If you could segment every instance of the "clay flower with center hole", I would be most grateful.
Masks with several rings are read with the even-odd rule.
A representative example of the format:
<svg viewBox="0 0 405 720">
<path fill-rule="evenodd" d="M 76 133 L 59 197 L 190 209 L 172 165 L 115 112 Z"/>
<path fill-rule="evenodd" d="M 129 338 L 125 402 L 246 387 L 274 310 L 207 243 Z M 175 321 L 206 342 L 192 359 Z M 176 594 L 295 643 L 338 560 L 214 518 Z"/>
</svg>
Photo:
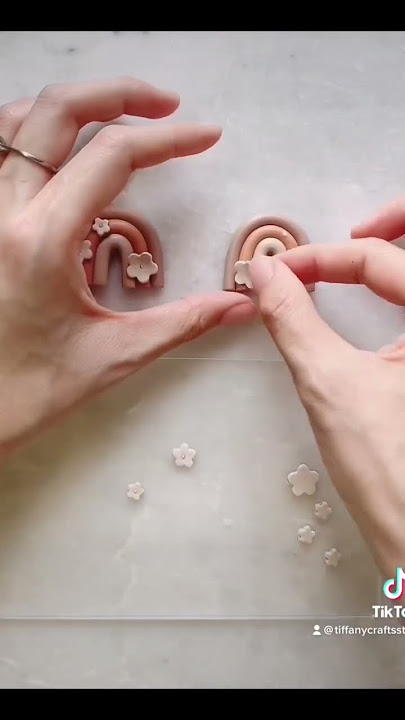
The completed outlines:
<svg viewBox="0 0 405 720">
<path fill-rule="evenodd" d="M 244 285 L 252 290 L 253 284 L 251 279 L 250 270 L 250 261 L 237 261 L 234 266 L 235 274 L 235 282 L 240 285 Z"/>
<path fill-rule="evenodd" d="M 306 525 L 298 530 L 298 539 L 301 543 L 312 544 L 314 538 L 316 533 L 315 532 L 309 525 Z"/>
<path fill-rule="evenodd" d="M 341 558 L 341 554 L 338 552 L 336 548 L 331 548 L 330 550 L 325 552 L 324 555 L 324 560 L 326 565 L 336 567 L 339 563 Z"/>
<path fill-rule="evenodd" d="M 92 229 L 101 237 L 110 233 L 110 227 L 109 223 L 107 219 L 95 218 L 95 220 L 92 226 Z"/>
<path fill-rule="evenodd" d="M 179 448 L 174 448 L 172 451 L 176 466 L 180 467 L 183 466 L 189 468 L 193 465 L 193 462 L 196 454 L 195 450 L 189 447 L 187 443 L 182 443 Z"/>
<path fill-rule="evenodd" d="M 144 488 L 140 482 L 136 482 L 128 485 L 127 494 L 128 498 L 130 498 L 137 501 L 140 500 L 140 499 L 144 492 Z"/>
<path fill-rule="evenodd" d="M 137 279 L 140 283 L 145 283 L 149 281 L 150 277 L 158 272 L 158 266 L 152 259 L 151 253 L 146 252 L 140 253 L 142 254 L 132 253 L 128 256 L 128 262 L 127 273 L 128 277 Z"/>
<path fill-rule="evenodd" d="M 311 471 L 304 463 L 298 466 L 297 470 L 288 475 L 288 482 L 290 483 L 293 494 L 299 496 L 304 494 L 311 495 L 315 493 L 319 475 L 316 471 Z"/>
<path fill-rule="evenodd" d="M 92 245 L 90 240 L 83 240 L 79 255 L 81 262 L 85 260 L 90 259 L 93 257 Z"/>
<path fill-rule="evenodd" d="M 325 500 L 315 504 L 314 511 L 314 516 L 323 521 L 327 521 L 332 513 L 332 509 Z"/>
</svg>

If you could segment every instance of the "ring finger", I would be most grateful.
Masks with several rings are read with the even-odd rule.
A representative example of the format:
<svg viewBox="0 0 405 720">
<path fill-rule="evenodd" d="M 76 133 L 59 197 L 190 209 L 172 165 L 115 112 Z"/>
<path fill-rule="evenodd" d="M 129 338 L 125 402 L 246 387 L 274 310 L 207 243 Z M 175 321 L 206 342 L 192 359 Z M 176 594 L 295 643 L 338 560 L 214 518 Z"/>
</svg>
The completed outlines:
<svg viewBox="0 0 405 720">
<path fill-rule="evenodd" d="M 10 145 L 13 141 L 21 126 L 23 121 L 28 114 L 33 104 L 33 99 L 22 99 L 4 105 L 0 107 L 0 137 L 4 140 L 6 144 Z M 0 152 L 0 168 L 6 157 L 5 154 Z"/>
<path fill-rule="evenodd" d="M 88 123 L 93 121 L 108 122 L 125 114 L 151 118 L 160 118 L 170 114 L 178 107 L 179 101 L 177 94 L 162 91 L 146 83 L 130 78 L 120 78 L 99 82 L 49 86 L 41 92 L 14 138 L 13 145 L 56 167 L 60 166 L 67 158 L 73 147 L 80 129 Z M 6 157 L 0 173 L 12 179 L 19 179 L 19 191 L 23 201 L 32 198 L 43 188 L 52 175 L 48 170 L 12 152 Z"/>
</svg>

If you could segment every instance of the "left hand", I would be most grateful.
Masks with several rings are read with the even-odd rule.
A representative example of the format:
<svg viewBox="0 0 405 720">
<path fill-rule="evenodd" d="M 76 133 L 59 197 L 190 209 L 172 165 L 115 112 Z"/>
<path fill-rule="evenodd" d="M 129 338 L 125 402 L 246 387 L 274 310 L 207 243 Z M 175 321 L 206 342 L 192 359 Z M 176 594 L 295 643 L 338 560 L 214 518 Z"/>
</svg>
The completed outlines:
<svg viewBox="0 0 405 720">
<path fill-rule="evenodd" d="M 99 306 L 89 291 L 79 256 L 79 249 L 93 222 L 123 189 L 134 170 L 204 151 L 216 143 L 222 133 L 217 127 L 189 125 L 158 125 L 146 128 L 106 126 L 54 176 L 42 167 L 13 153 L 0 157 L 0 247 L 2 251 L 0 265 L 0 457 L 23 443 L 39 430 L 74 406 L 180 344 L 195 338 L 214 327 L 250 320 L 255 314 L 253 302 L 238 293 L 221 292 L 187 299 L 135 313 L 116 313 Z M 58 167 L 65 162 L 82 127 L 92 121 L 109 121 L 124 114 L 160 118 L 172 114 L 180 104 L 177 96 L 131 78 L 122 78 L 115 81 L 49 86 L 33 101 L 23 101 L 0 107 L 0 135 L 6 142 Z"/>
</svg>

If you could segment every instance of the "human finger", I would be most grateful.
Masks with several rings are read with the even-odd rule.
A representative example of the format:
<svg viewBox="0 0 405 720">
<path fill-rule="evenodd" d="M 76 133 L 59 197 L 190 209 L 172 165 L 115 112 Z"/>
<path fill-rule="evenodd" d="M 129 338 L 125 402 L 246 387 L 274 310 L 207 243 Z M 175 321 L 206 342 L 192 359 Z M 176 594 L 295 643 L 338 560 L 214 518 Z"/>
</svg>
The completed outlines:
<svg viewBox="0 0 405 720">
<path fill-rule="evenodd" d="M 310 244 L 293 249 L 277 256 L 279 260 L 287 265 L 298 277 L 305 284 L 320 282 L 354 284 L 363 284 L 379 296 L 392 303 L 399 305 L 405 305 L 405 253 L 402 249 L 375 238 L 369 238 L 360 243 L 351 242 L 339 244 Z"/>
<path fill-rule="evenodd" d="M 73 147 L 80 129 L 92 121 L 107 122 L 126 114 L 150 118 L 159 118 L 169 115 L 178 107 L 179 99 L 177 94 L 158 89 L 149 84 L 130 77 L 120 78 L 87 83 L 59 84 L 47 86 L 39 95 L 14 138 L 15 147 L 26 151 L 57 168 L 65 161 Z M 46 169 L 32 162 L 28 162 L 16 153 L 10 153 L 3 167 L 4 173 L 23 182 L 24 199 L 34 196 L 48 181 L 52 176 Z"/>
<path fill-rule="evenodd" d="M 33 100 L 28 98 L 24 98 L 16 101 L 5 104 L 0 107 L 0 136 L 7 145 L 11 145 L 23 121 L 29 112 L 32 106 Z M 0 168 L 6 157 L 6 154 L 0 152 Z"/>
<path fill-rule="evenodd" d="M 355 239 L 375 237 L 390 241 L 396 240 L 405 234 L 405 196 L 402 196 L 382 207 L 375 215 L 356 226 L 352 228 L 351 237 Z"/>
<path fill-rule="evenodd" d="M 221 135 L 219 127 L 191 125 L 160 125 L 155 127 L 146 127 L 110 126 L 103 129 L 61 170 L 36 198 L 33 207 L 40 219 L 46 216 L 50 236 L 56 235 L 67 240 L 76 237 L 78 242 L 82 239 L 84 228 L 110 204 L 123 189 L 135 170 L 162 163 L 170 159 L 201 153 L 216 143 Z"/>
</svg>

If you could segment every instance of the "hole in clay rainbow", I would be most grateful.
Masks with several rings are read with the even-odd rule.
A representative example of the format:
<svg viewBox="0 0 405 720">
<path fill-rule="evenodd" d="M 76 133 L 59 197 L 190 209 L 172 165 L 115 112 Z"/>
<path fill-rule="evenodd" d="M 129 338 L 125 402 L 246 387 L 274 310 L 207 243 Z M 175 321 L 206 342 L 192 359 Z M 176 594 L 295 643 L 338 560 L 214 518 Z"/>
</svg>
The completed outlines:
<svg viewBox="0 0 405 720">
<path fill-rule="evenodd" d="M 252 220 L 237 230 L 233 237 L 229 247 L 226 259 L 223 286 L 223 290 L 234 291 L 245 291 L 247 287 L 239 285 L 235 282 L 235 263 L 239 261 L 249 261 L 253 259 L 256 249 L 263 240 L 276 240 L 283 244 L 286 250 L 309 243 L 309 238 L 301 227 L 288 219 L 275 216 L 263 216 Z M 308 291 L 314 291 L 314 286 L 307 286 Z M 259 250 L 257 254 L 263 254 Z M 281 253 L 280 246 L 277 247 Z"/>
<path fill-rule="evenodd" d="M 103 212 L 101 218 L 109 221 L 110 231 L 108 235 L 100 238 L 95 231 L 91 230 L 87 238 L 91 243 L 91 248 L 93 252 L 93 257 L 83 263 L 89 287 L 107 284 L 111 254 L 118 251 L 121 257 L 122 267 L 122 284 L 124 288 L 147 287 L 161 288 L 164 286 L 163 257 L 161 245 L 156 231 L 150 223 L 138 215 L 110 208 Z M 127 276 L 126 270 L 128 263 L 128 255 L 132 253 L 140 254 L 143 252 L 149 252 L 158 267 L 158 272 L 150 278 L 150 282 L 140 284 Z M 97 258 L 101 251 L 101 259 Z"/>
<path fill-rule="evenodd" d="M 258 245 L 262 240 L 273 238 L 278 241 L 284 246 L 284 250 L 296 247 L 298 244 L 290 233 L 280 227 L 273 225 L 266 225 L 255 230 L 246 237 L 242 246 L 240 253 L 240 260 L 251 260 Z"/>
<path fill-rule="evenodd" d="M 258 243 L 254 251 L 253 256 L 254 257 L 261 255 L 271 257 L 278 254 L 287 251 L 285 246 L 279 239 L 269 237 L 262 240 Z"/>
</svg>

